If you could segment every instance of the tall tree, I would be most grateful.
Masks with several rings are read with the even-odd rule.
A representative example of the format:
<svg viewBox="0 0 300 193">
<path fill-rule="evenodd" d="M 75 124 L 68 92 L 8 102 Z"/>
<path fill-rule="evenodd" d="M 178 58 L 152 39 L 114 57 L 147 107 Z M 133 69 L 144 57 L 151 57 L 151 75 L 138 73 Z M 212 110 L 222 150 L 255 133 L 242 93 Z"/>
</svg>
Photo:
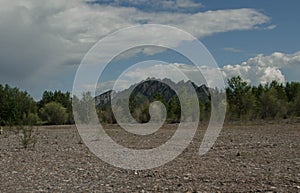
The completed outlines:
<svg viewBox="0 0 300 193">
<path fill-rule="evenodd" d="M 250 92 L 251 87 L 247 82 L 242 80 L 243 79 L 239 76 L 235 76 L 237 77 L 233 77 L 227 81 L 228 85 L 226 92 L 229 105 L 229 112 L 232 113 L 232 116 L 237 118 L 240 119 L 242 115 L 247 113 L 252 105 L 253 103 L 252 98 L 248 98 L 252 96 Z"/>
</svg>

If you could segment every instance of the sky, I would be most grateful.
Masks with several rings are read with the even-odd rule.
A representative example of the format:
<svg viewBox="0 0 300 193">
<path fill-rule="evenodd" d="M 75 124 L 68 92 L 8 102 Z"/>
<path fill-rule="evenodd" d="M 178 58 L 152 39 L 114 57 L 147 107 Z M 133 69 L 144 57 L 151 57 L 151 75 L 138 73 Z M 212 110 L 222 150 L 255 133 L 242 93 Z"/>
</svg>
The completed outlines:
<svg viewBox="0 0 300 193">
<path fill-rule="evenodd" d="M 83 0 L 62 1 L 58 0 L 13 0 L 0 0 L 0 83 L 18 87 L 29 92 L 38 101 L 45 90 L 53 90 L 72 91 L 75 74 L 84 56 L 98 41 L 110 34 L 126 27 L 148 24 L 162 24 L 176 27 L 189 33 L 203 43 L 215 59 L 225 79 L 238 75 L 253 85 L 269 82 L 275 80 L 284 83 L 288 81 L 300 81 L 300 24 L 299 0 L 271 0 L 228 0 L 224 1 L 214 0 L 106 0 L 99 1 Z M 175 66 L 193 77 L 197 76 L 198 72 L 189 61 L 168 49 L 148 48 L 130 50 L 114 59 L 99 80 L 101 88 L 108 89 L 118 78 L 118 90 L 124 89 L 129 86 L 132 82 L 141 80 L 150 72 L 161 72 L 153 74 L 160 78 L 167 77 L 179 81 L 169 69 Z M 134 68 L 133 64 L 148 60 L 155 60 L 154 62 Z M 204 65 L 200 68 L 213 77 L 215 71 Z M 168 65 L 162 65 L 164 61 Z M 130 71 L 125 70 L 130 67 Z"/>
</svg>

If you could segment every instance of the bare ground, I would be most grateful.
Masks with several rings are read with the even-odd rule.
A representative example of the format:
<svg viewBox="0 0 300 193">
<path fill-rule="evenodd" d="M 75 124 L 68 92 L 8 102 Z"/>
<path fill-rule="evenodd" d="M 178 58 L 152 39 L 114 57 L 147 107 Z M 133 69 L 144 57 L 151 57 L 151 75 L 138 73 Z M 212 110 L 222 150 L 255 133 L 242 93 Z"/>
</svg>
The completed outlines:
<svg viewBox="0 0 300 193">
<path fill-rule="evenodd" d="M 23 149 L 19 144 L 19 136 L 10 131 L 0 135 L 0 192 L 218 192 L 300 192 L 300 123 L 289 124 L 283 123 L 264 124 L 249 125 L 235 124 L 225 125 L 214 147 L 206 155 L 199 157 L 198 150 L 205 128 L 200 126 L 192 143 L 183 153 L 174 160 L 160 167 L 151 170 L 137 171 L 127 170 L 114 167 L 102 161 L 92 154 L 81 141 L 74 126 L 48 127 L 40 127 L 37 131 L 37 143 L 35 148 Z M 106 130 L 118 143 L 131 148 L 149 148 L 158 146 L 171 137 L 177 125 L 166 125 L 156 133 L 147 137 L 141 137 L 124 132 L 116 125 L 107 125 Z"/>
</svg>

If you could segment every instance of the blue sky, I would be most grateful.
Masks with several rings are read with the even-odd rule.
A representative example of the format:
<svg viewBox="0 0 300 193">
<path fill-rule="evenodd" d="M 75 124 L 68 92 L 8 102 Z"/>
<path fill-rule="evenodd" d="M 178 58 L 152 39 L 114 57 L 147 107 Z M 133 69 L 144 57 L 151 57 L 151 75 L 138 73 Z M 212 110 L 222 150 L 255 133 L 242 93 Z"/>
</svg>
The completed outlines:
<svg viewBox="0 0 300 193">
<path fill-rule="evenodd" d="M 40 98 L 44 90 L 56 90 L 71 91 L 76 71 L 83 57 L 96 42 L 111 33 L 123 28 L 143 24 L 163 24 L 177 27 L 190 33 L 201 41 L 213 55 L 224 74 L 224 79 L 235 75 L 239 75 L 252 84 L 264 83 L 275 79 L 281 82 L 292 81 L 300 81 L 300 29 L 299 25 L 300 15 L 299 11 L 300 1 L 294 0 L 285 1 L 281 0 L 268 1 L 264 0 L 228 0 L 224 1 L 216 0 L 160 0 L 115 0 L 93 1 L 77 0 L 65 2 L 58 0 L 49 1 L 21 0 L 12 1 L 8 0 L 2 0 L 0 8 L 0 44 L 1 48 L 0 59 L 0 83 L 15 86 L 27 91 L 36 99 Z M 154 53 L 139 52 L 122 59 L 113 61 L 111 66 L 107 70 L 103 78 L 102 86 L 116 78 L 117 72 L 122 70 L 139 61 L 155 59 L 165 61 L 171 65 L 183 67 L 190 66 L 188 62 L 175 54 L 168 51 Z M 145 72 L 156 69 L 159 64 L 143 68 Z M 144 74 L 141 69 L 138 74 Z M 123 84 L 124 89 L 129 84 Z M 193 73 L 192 67 L 189 73 Z"/>
<path fill-rule="evenodd" d="M 300 32 L 300 27 L 299 23 L 300 17 L 299 10 L 300 2 L 296 0 L 286 1 L 274 0 L 273 2 L 262 0 L 245 1 L 229 0 L 224 3 L 219 3 L 221 1 L 211 0 L 209 1 L 202 1 L 207 7 L 205 8 L 213 7 L 213 9 L 249 8 L 253 8 L 260 11 L 270 17 L 271 17 L 270 23 L 277 26 L 272 30 L 258 30 L 240 31 L 218 34 L 202 39 L 202 41 L 214 55 L 220 64 L 234 63 L 239 63 L 245 60 L 245 58 L 262 53 L 267 55 L 277 51 L 288 53 L 294 53 L 299 51 L 299 46 L 300 40 L 299 36 Z M 234 53 L 226 52 L 221 48 L 230 47 L 242 50 L 244 51 L 241 53 Z"/>
</svg>

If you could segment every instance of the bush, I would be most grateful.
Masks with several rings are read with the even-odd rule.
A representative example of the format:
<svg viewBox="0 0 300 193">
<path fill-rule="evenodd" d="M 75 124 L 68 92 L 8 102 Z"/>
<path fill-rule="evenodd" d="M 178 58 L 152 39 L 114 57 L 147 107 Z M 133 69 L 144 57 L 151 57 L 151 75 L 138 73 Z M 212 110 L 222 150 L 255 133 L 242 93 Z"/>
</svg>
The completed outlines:
<svg viewBox="0 0 300 193">
<path fill-rule="evenodd" d="M 20 145 L 24 148 L 26 149 L 31 146 L 32 147 L 34 148 L 37 141 L 37 140 L 36 136 L 34 132 L 34 128 L 31 126 L 20 126 L 18 129 L 20 133 L 19 136 L 20 136 L 19 141 L 20 139 Z"/>
<path fill-rule="evenodd" d="M 38 125 L 42 122 L 41 121 L 37 113 L 29 113 L 27 117 L 25 119 L 27 120 L 23 121 L 25 125 Z"/>
<path fill-rule="evenodd" d="M 41 117 L 44 122 L 45 120 L 47 124 L 51 124 L 58 125 L 63 124 L 67 122 L 68 116 L 66 109 L 59 103 L 55 102 L 51 102 L 46 104 L 45 105 L 40 111 Z"/>
</svg>

